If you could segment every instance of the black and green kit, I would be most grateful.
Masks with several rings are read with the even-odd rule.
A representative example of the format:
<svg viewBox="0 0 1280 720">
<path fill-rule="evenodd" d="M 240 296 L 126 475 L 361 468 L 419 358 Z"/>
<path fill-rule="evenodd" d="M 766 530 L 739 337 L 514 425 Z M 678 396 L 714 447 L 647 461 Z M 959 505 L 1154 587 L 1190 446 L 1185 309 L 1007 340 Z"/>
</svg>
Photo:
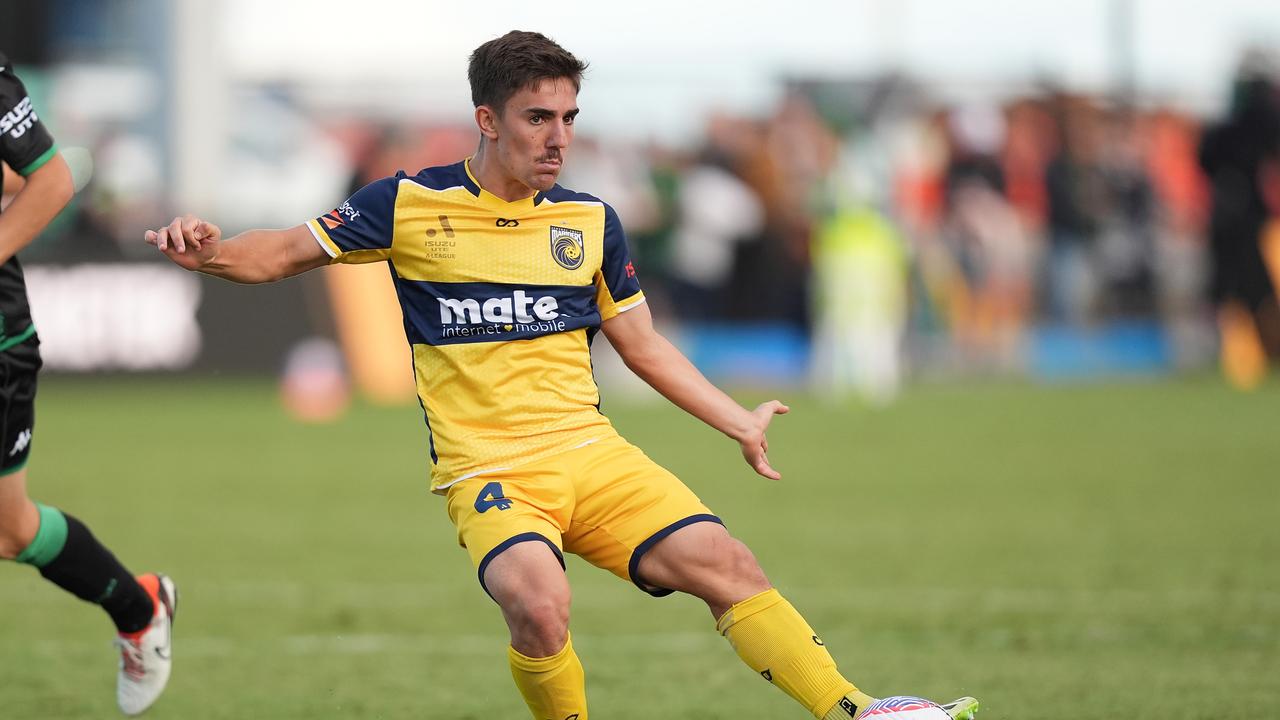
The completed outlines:
<svg viewBox="0 0 1280 720">
<path fill-rule="evenodd" d="M 29 455 L 34 425 L 34 402 L 37 373 L 41 365 L 35 328 L 32 323 L 24 278 L 19 259 L 15 256 L 0 265 L 0 474 L 12 473 L 24 466 Z M 20 175 L 27 176 L 39 169 L 57 153 L 53 138 L 40 120 L 21 81 L 15 74 L 7 57 L 0 53 L 0 160 Z M 0 193 L 3 193 L 3 175 L 0 175 Z"/>
</svg>

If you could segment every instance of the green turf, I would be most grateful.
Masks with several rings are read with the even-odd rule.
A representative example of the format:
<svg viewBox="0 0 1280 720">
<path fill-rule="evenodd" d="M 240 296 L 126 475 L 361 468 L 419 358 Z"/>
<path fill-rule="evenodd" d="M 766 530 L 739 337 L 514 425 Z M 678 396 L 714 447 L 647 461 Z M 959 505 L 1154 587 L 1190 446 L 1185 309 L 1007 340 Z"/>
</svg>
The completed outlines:
<svg viewBox="0 0 1280 720">
<path fill-rule="evenodd" d="M 772 579 L 817 628 L 847 674 L 871 693 L 979 697 L 984 720 L 1257 718 L 1275 716 L 1280 697 L 1280 385 L 1246 396 L 1199 378 L 1155 383 L 1049 388 L 1011 384 L 920 387 L 886 410 L 828 407 L 798 398 L 770 435 L 772 461 L 785 475 L 778 484 L 752 476 L 729 441 L 661 404 L 605 407 L 626 436 L 687 480 L 755 551 Z M 54 379 L 42 385 L 30 494 L 82 517 L 132 568 L 169 571 L 182 588 L 171 687 L 150 718 L 527 718 L 509 677 L 500 615 L 478 588 L 442 507 L 425 485 L 425 440 L 418 408 L 356 408 L 337 425 L 295 425 L 279 409 L 271 385 L 240 382 L 91 382 Z M 601 720 L 802 718 L 808 716 L 738 662 L 698 602 L 684 596 L 655 601 L 602 572 L 571 559 L 575 643 L 587 669 L 593 716 Z M 0 719 L 112 717 L 115 663 L 103 614 L 48 585 L 29 567 L 0 567 Z"/>
</svg>

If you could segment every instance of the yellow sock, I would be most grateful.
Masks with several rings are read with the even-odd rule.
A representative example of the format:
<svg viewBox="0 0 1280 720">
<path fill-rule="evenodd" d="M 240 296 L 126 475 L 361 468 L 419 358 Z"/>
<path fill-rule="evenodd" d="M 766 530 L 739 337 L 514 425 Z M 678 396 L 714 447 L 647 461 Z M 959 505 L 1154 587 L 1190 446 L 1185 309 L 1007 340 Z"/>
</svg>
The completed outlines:
<svg viewBox="0 0 1280 720">
<path fill-rule="evenodd" d="M 756 672 L 800 703 L 816 717 L 825 720 L 839 720 L 854 717 L 873 700 L 840 674 L 832 657 L 816 634 L 794 607 L 773 588 L 733 605 L 719 620 L 716 627 L 729 641 L 741 659 Z"/>
<path fill-rule="evenodd" d="M 509 647 L 508 652 L 512 675 L 535 720 L 587 720 L 584 670 L 572 646 L 570 637 L 563 648 L 555 655 L 544 658 L 530 658 Z"/>
<path fill-rule="evenodd" d="M 875 699 L 863 693 L 855 687 L 854 689 L 841 698 L 822 716 L 822 720 L 848 720 L 863 712 Z"/>
</svg>

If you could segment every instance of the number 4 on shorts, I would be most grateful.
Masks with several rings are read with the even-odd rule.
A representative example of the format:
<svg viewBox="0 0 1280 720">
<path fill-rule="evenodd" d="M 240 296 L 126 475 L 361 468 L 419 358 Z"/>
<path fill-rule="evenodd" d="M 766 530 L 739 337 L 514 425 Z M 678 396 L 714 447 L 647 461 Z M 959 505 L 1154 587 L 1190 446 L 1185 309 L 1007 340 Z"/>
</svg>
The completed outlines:
<svg viewBox="0 0 1280 720">
<path fill-rule="evenodd" d="M 474 504 L 475 509 L 480 513 L 484 513 L 491 508 L 496 507 L 500 512 L 511 508 L 512 500 L 506 499 L 500 482 L 490 482 L 481 489 Z"/>
</svg>

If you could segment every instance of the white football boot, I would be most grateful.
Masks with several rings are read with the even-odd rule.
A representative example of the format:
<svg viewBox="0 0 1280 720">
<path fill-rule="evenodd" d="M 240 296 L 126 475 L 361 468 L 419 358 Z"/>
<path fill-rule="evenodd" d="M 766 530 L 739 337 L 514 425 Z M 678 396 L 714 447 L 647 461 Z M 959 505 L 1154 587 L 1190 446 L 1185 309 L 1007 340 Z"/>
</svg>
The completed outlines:
<svg viewBox="0 0 1280 720">
<path fill-rule="evenodd" d="M 978 701 L 971 697 L 963 697 L 947 703 L 937 703 L 923 698 L 912 696 L 892 696 L 875 700 L 856 713 L 856 720 L 875 720 L 881 717 L 903 718 L 909 717 L 939 718 L 938 711 L 942 711 L 951 720 L 976 720 L 976 713 L 979 707 Z M 837 706 L 852 715 L 851 704 Z M 839 715 L 833 707 L 831 715 Z"/>
<path fill-rule="evenodd" d="M 979 702 L 975 699 L 971 697 L 963 697 L 956 700 L 946 703 L 940 705 L 945 712 L 954 720 L 974 720 L 977 711 L 979 707 Z"/>
<path fill-rule="evenodd" d="M 115 642 L 121 653 L 117 685 L 117 699 L 120 710 L 126 715 L 135 716 L 147 710 L 158 698 L 164 689 L 170 676 L 172 627 L 176 611 L 177 599 L 176 586 L 170 578 L 161 574 L 138 575 L 137 580 L 153 599 L 155 612 L 149 625 L 138 632 L 119 634 Z"/>
</svg>

